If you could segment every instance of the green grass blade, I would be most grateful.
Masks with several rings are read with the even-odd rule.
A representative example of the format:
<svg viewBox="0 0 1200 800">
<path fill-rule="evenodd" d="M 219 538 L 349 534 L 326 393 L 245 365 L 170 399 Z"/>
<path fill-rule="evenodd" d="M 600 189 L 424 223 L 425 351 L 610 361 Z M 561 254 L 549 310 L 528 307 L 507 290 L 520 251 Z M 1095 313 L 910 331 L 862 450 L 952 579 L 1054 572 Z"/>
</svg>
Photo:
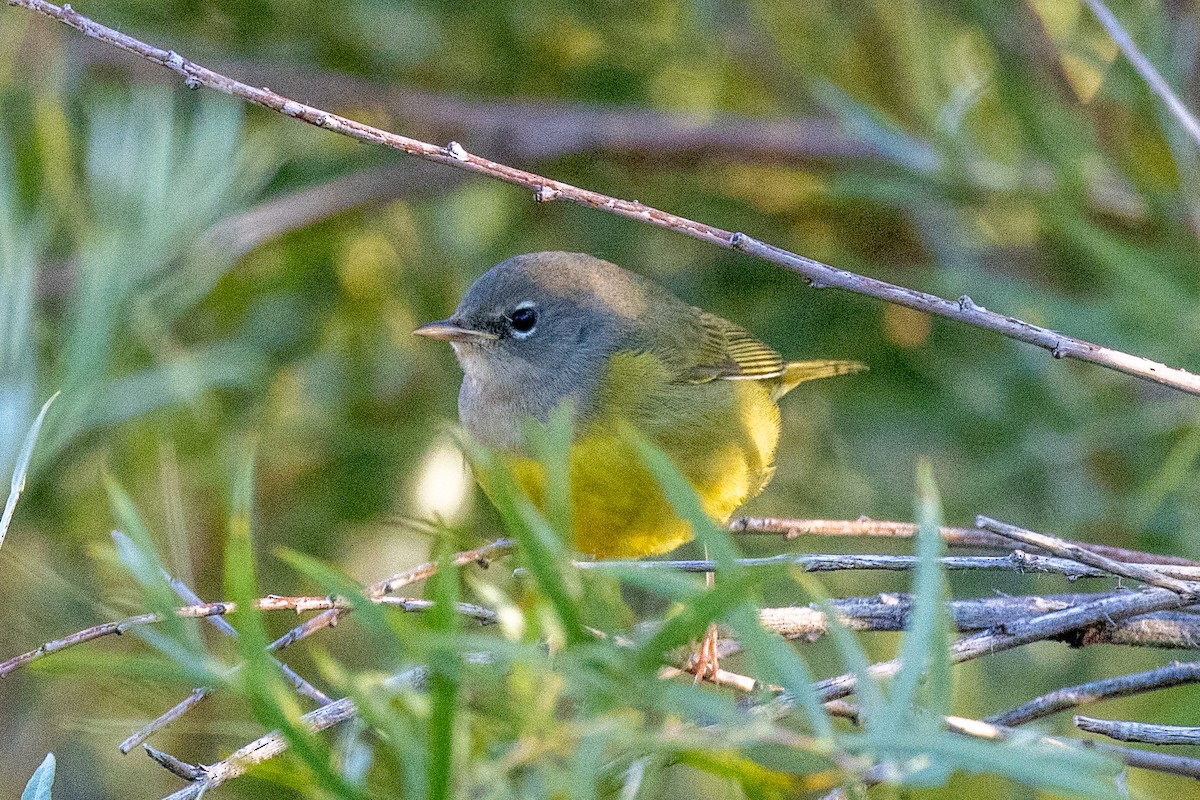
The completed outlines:
<svg viewBox="0 0 1200 800">
<path fill-rule="evenodd" d="M 914 574 L 913 607 L 908 631 L 904 635 L 899 655 L 903 665 L 893 681 L 890 694 L 890 709 L 883 719 L 895 723 L 887 732 L 888 738 L 900 735 L 915 704 L 918 686 L 922 680 L 926 681 L 927 700 L 933 700 L 928 710 L 940 716 L 948 712 L 951 692 L 948 650 L 949 628 L 946 607 L 948 584 L 938 560 L 946 550 L 940 534 L 942 522 L 941 506 L 930 463 L 922 458 L 917 467 L 917 506 L 918 530 L 916 541 L 918 564 Z"/>
<path fill-rule="evenodd" d="M 56 391 L 45 403 L 26 434 L 24 441 L 15 463 L 10 485 L 10 491 L 0 518 L 0 547 L 3 546 L 18 501 L 25 488 L 28 469 L 42 424 L 51 405 L 60 394 Z"/>
<path fill-rule="evenodd" d="M 857 681 L 856 693 L 860 700 L 863 719 L 868 721 L 879 714 L 885 707 L 884 695 L 881 688 L 869 674 L 870 660 L 853 632 L 842 623 L 835 608 L 820 582 L 806 573 L 794 569 L 793 577 L 812 598 L 825 615 L 830 636 L 845 667 L 856 675 Z"/>
<path fill-rule="evenodd" d="M 430 662 L 429 689 L 432 703 L 428 734 L 429 770 L 428 800 L 445 800 L 451 796 L 453 783 L 455 725 L 461 674 L 460 658 L 453 646 L 438 648 Z M 439 560 L 440 568 L 430 581 L 431 594 L 435 604 L 429 616 L 430 627 L 448 637 L 460 627 L 461 619 L 454 609 L 460 597 L 459 572 L 452 564 L 453 552 L 451 548 L 443 546 Z"/>
<path fill-rule="evenodd" d="M 506 528 L 518 542 L 518 555 L 553 608 L 568 643 L 583 643 L 591 638 L 583 629 L 579 605 L 579 583 L 565 543 L 516 483 L 511 471 L 501 458 L 469 439 L 463 438 L 462 445 L 476 473 L 489 488 L 489 496 L 501 516 Z"/>
<path fill-rule="evenodd" d="M 744 604 L 734 609 L 728 616 L 729 623 L 734 629 L 759 680 L 782 686 L 804 711 L 811 729 L 817 738 L 832 742 L 834 731 L 831 719 L 816 694 L 812 676 L 802 658 L 782 637 L 764 630 L 759 623 L 755 606 Z"/>
</svg>

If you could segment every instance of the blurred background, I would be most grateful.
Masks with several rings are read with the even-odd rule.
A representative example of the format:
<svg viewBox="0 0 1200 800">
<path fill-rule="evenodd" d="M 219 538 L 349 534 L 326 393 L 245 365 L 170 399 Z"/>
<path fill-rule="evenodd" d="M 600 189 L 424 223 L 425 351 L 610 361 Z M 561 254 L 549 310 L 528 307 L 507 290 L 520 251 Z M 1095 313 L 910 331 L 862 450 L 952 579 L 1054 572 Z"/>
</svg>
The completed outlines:
<svg viewBox="0 0 1200 800">
<path fill-rule="evenodd" d="M 565 202 L 534 204 L 528 192 L 366 146 L 202 90 L 189 92 L 174 75 L 22 9 L 3 8 L 0 27 L 0 476 L 7 476 L 26 430 L 44 400 L 58 389 L 31 466 L 30 483 L 0 557 L 0 659 L 90 624 L 140 610 L 137 591 L 114 556 L 108 482 L 131 495 L 171 569 L 207 599 L 221 598 L 231 472 L 248 445 L 257 453 L 255 540 L 261 593 L 299 594 L 315 588 L 275 555 L 282 546 L 304 552 L 365 583 L 426 559 L 432 541 L 417 520 L 441 520 L 475 543 L 498 533 L 495 513 L 466 477 L 449 437 L 460 375 L 449 349 L 409 335 L 419 323 L 446 316 L 479 273 L 512 254 L 545 249 L 587 251 L 654 278 L 685 299 L 742 324 L 788 357 L 861 359 L 870 373 L 805 386 L 786 399 L 777 478 L 746 511 L 777 516 L 912 520 L 915 460 L 931 458 L 949 523 L 969 525 L 977 513 L 1072 538 L 1200 558 L 1200 412 L 1194 398 L 964 326 L 849 294 L 815 290 L 781 268 Z M 229 75 L 377 126 L 440 144 L 455 139 L 475 154 L 735 230 L 852 271 L 979 305 L 1175 366 L 1200 370 L 1198 152 L 1080 2 L 891 2 L 457 2 L 370 0 L 94 0 L 78 11 Z M 5 679 L 0 696 L 0 796 L 13 798 L 47 750 L 60 758 L 56 798 L 159 797 L 180 783 L 139 754 L 120 757 L 115 744 L 189 691 L 187 678 L 104 665 L 146 651 L 138 641 L 101 641 Z M 959 714 L 983 716 L 1050 688 L 1163 663 L 1170 654 L 1043 645 L 958 668 Z M 1112 8 L 1191 108 L 1198 108 L 1196 7 L 1190 3 L 1126 2 Z M 263 731 L 234 700 L 215 699 L 155 742 L 189 759 L 211 762 Z M 1200 693 L 1182 689 L 1108 705 L 1113 716 L 1190 725 Z M 1046 578 L 956 575 L 957 595 L 1070 590 Z M 932 796 L 1027 797 L 1020 785 L 963 776 Z M 848 575 L 825 580 L 836 595 L 905 590 L 905 576 Z M 218 797 L 309 797 L 314 790 L 247 779 L 224 787 Z M 345 631 L 322 645 L 356 668 L 384 670 Z M 710 776 L 682 776 L 673 792 L 723 797 L 732 787 Z M 750 554 L 847 547 L 846 543 L 742 541 Z M 1179 796 L 1183 782 L 1135 773 L 1130 784 L 1150 796 Z M 879 634 L 865 643 L 883 658 L 896 641 Z M 814 646 L 814 669 L 836 662 Z"/>
</svg>

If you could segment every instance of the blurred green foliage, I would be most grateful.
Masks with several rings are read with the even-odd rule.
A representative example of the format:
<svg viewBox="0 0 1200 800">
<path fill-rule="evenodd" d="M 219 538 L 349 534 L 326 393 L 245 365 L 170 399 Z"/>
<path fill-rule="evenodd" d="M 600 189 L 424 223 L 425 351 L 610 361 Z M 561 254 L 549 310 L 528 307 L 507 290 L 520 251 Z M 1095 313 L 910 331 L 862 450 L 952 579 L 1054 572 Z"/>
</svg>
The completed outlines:
<svg viewBox="0 0 1200 800">
<path fill-rule="evenodd" d="M 103 619 L 162 605 L 145 560 L 152 553 L 205 597 L 334 591 L 329 574 L 278 553 L 288 547 L 361 583 L 500 532 L 504 522 L 484 500 L 432 503 L 433 485 L 450 480 L 444 456 L 459 374 L 448 352 L 408 336 L 418 323 L 444 316 L 485 267 L 514 253 L 555 248 L 590 252 L 652 276 L 686 299 L 740 323 L 790 357 L 859 358 L 871 373 L 803 388 L 786 401 L 778 477 L 747 510 L 781 516 L 911 518 L 915 461 L 929 457 L 951 525 L 982 513 L 1074 538 L 1200 556 L 1193 530 L 1200 521 L 1200 418 L 1192 398 L 977 331 L 857 297 L 807 289 L 793 274 L 664 232 L 455 173 L 401 163 L 385 202 L 361 203 L 301 225 L 278 222 L 307 188 L 329 203 L 347 191 L 334 180 L 389 169 L 393 155 L 180 85 L 33 13 L 0 8 L 0 476 L 5 476 L 44 398 L 63 390 L 45 422 L 26 493 L 0 558 L 0 658 Z M 407 133 L 435 123 L 388 105 L 387 86 L 488 103 L 524 99 L 678 113 L 699 127 L 728 113 L 773 120 L 831 116 L 870 157 L 742 157 L 716 146 L 563 149 L 519 166 L 749 234 L 839 266 L 977 304 L 1179 367 L 1200 368 L 1196 230 L 1200 227 L 1197 144 L 1183 135 L 1079 2 L 912 2 L 498 3 L 111 0 L 80 11 L 250 81 L 270 66 L 272 88 L 329 86 L 339 111 Z M 645 796 L 787 795 L 821 787 L 784 782 L 733 752 L 661 744 L 663 717 L 735 714 L 727 695 L 653 681 L 607 650 L 576 644 L 549 668 L 538 644 L 572 609 L 629 623 L 671 597 L 621 602 L 615 585 L 552 588 L 561 553 L 538 548 L 533 587 L 485 573 L 427 591 L 516 609 L 527 630 L 487 638 L 457 619 L 414 616 L 351 624 L 290 657 L 300 671 L 356 698 L 377 736 L 360 727 L 308 742 L 311 749 L 219 790 L 227 797 L 325 796 L 395 775 L 394 793 L 412 795 L 453 765 L 432 761 L 426 744 L 451 742 L 475 767 L 469 785 L 525 796 L 613 796 L 631 768 L 646 773 Z M 59 758 L 54 797 L 159 796 L 179 783 L 149 761 L 116 757 L 115 742 L 183 696 L 200 676 L 179 672 L 180 652 L 215 677 L 199 627 L 188 623 L 141 644 L 98 642 L 4 681 L 0 710 L 0 787 L 19 787 L 48 750 Z M 1063 685 L 1161 663 L 1157 654 L 1044 645 L 955 668 L 954 710 L 980 716 Z M 237 623 L 245 635 L 223 658 L 254 662 L 259 683 L 220 693 L 154 743 L 191 760 L 211 761 L 292 717 L 255 646 L 289 624 L 267 617 Z M 1118 2 L 1113 10 L 1193 109 L 1199 21 L 1191 7 Z M 1198 693 L 1182 689 L 1107 705 L 1115 716 L 1185 724 Z M 538 128 L 496 125 L 467 112 L 454 137 L 475 153 L 502 155 Z M 954 575 L 954 594 L 1063 590 L 1050 578 Z M 402 690 L 383 700 L 376 677 L 424 660 L 439 665 L 430 695 Z M 1020 783 L 959 775 L 937 796 L 1026 797 Z M 833 596 L 908 589 L 908 578 L 869 574 L 823 580 Z M 822 641 L 802 648 L 806 668 L 821 677 L 841 670 L 846 653 Z M 425 728 L 430 705 L 472 708 L 471 727 Z M 462 644 L 501 650 L 509 671 L 462 665 Z M 781 575 L 752 590 L 765 603 L 799 602 L 795 583 Z M 1130 784 L 1151 796 L 1169 796 L 1181 783 L 1135 773 Z M 872 660 L 893 654 L 897 639 L 878 634 L 861 642 Z M 394 521 L 416 517 L 450 524 L 453 535 Z M 347 75 L 369 80 L 379 92 L 345 89 Z M 780 548 L 765 540 L 738 543 L 755 554 Z M 142 549 L 112 547 L 113 526 Z M 646 759 L 623 764 L 613 743 Z M 130 495 L 109 505 L 111 485 Z M 232 231 L 255 243 L 244 253 Z"/>
</svg>

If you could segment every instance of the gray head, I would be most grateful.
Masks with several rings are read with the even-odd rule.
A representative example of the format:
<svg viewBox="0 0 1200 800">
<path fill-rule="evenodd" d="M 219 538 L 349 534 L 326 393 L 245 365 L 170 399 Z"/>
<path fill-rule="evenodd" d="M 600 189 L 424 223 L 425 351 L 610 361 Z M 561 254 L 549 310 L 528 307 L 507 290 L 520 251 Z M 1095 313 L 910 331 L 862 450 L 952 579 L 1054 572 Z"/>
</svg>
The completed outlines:
<svg viewBox="0 0 1200 800">
<path fill-rule="evenodd" d="M 678 301 L 656 285 L 613 264 L 582 253 L 544 252 L 515 256 L 492 267 L 471 286 L 451 318 L 421 326 L 415 334 L 450 341 L 465 375 L 458 402 L 461 422 L 472 435 L 498 447 L 514 447 L 519 443 L 521 419 L 527 415 L 545 421 L 553 408 L 570 398 L 579 414 L 587 415 L 609 356 L 625 342 L 638 338 L 639 322 L 648 309 Z"/>
</svg>

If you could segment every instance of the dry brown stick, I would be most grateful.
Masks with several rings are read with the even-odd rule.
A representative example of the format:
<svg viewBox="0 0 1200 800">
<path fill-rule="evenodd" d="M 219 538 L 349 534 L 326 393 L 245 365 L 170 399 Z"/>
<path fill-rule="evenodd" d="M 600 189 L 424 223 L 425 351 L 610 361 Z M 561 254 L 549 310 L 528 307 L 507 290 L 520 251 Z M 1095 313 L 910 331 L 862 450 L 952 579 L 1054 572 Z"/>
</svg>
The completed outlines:
<svg viewBox="0 0 1200 800">
<path fill-rule="evenodd" d="M 1179 663 L 1175 662 L 1167 666 L 1142 672 L 1114 677 L 1056 690 L 1040 696 L 1006 712 L 989 716 L 986 722 L 1014 727 L 1072 708 L 1113 698 L 1124 697 L 1176 686 L 1200 682 L 1200 662 Z"/>
<path fill-rule="evenodd" d="M 1170 590 L 1154 587 L 1109 596 L 1090 602 L 1054 611 L 1008 625 L 996 632 L 989 631 L 961 639 L 950 646 L 949 657 L 954 664 L 1042 640 L 1054 638 L 1075 630 L 1096 625 L 1109 625 L 1126 618 L 1154 612 L 1180 608 L 1191 603 L 1188 598 Z M 852 672 L 817 683 L 818 697 L 823 701 L 846 697 L 856 690 L 857 676 Z M 903 665 L 900 658 L 874 664 L 867 671 L 872 678 L 883 678 L 895 676 Z"/>
<path fill-rule="evenodd" d="M 1081 730 L 1121 741 L 1158 745 L 1200 745 L 1200 727 L 1167 725 L 1124 721 L 1106 720 L 1080 715 L 1076 715 L 1073 719 L 1074 724 Z"/>
<path fill-rule="evenodd" d="M 188 696 L 164 713 L 155 718 L 123 740 L 117 748 L 123 754 L 127 754 L 138 745 L 142 745 L 152 736 L 160 730 L 170 725 L 208 697 L 213 691 L 212 687 L 195 687 Z"/>
<path fill-rule="evenodd" d="M 980 527 L 1015 541 L 1036 546 L 1059 556 L 1103 570 L 1115 575 L 1129 578 L 1172 591 L 1194 600 L 1200 597 L 1200 583 L 1195 582 L 1195 576 L 1181 568 L 1175 568 L 1126 563 L 1089 550 L 1086 545 L 1069 542 L 1056 537 L 1031 531 L 981 515 L 975 523 Z M 1180 580 L 1173 576 L 1185 578 Z"/>
<path fill-rule="evenodd" d="M 736 533 L 782 535 L 788 540 L 804 536 L 891 538 L 911 539 L 915 537 L 918 526 L 912 523 L 871 519 L 863 516 L 855 520 L 831 520 L 754 517 L 740 517 L 730 522 L 729 529 Z M 942 527 L 940 531 L 943 541 L 952 546 L 977 547 L 986 549 L 1013 550 L 1012 540 L 978 528 Z M 1087 549 L 1127 563 L 1150 563 L 1200 567 L 1200 563 L 1180 556 L 1150 553 L 1105 545 L 1086 543 Z M 1074 544 L 1082 544 L 1071 540 L 1063 539 Z"/>
<path fill-rule="evenodd" d="M 250 86 L 201 66 L 174 51 L 161 49 L 98 23 L 65 6 L 61 8 L 44 0 L 5 0 L 10 5 L 23 7 L 57 20 L 94 39 L 105 42 L 178 73 L 189 88 L 205 86 L 321 128 L 359 140 L 385 146 L 407 154 L 530 189 L 538 202 L 563 200 L 674 231 L 723 248 L 735 250 L 789 268 L 806 278 L 812 286 L 838 288 L 973 325 L 1049 350 L 1055 358 L 1074 358 L 1200 396 L 1200 375 L 1069 336 L 982 308 L 965 295 L 954 301 L 839 269 L 779 248 L 739 232 L 732 232 L 657 209 L 637 201 L 624 200 L 581 188 L 471 154 L 456 141 L 443 147 L 384 131 L 285 97 L 268 89 Z"/>
<path fill-rule="evenodd" d="M 147 613 L 93 626 L 45 643 L 32 650 L 13 657 L 0 664 L 0 679 L 16 669 L 51 654 L 110 635 L 120 635 L 134 628 L 161 623 L 167 616 L 159 613 Z M 299 612 L 322 609 L 339 609 L 348 608 L 345 600 L 338 598 L 268 596 L 255 601 L 255 605 L 260 611 L 286 610 Z M 236 604 L 229 602 L 215 602 L 182 607 L 172 610 L 176 616 L 186 618 L 201 618 L 232 613 L 236 610 Z"/>
</svg>

